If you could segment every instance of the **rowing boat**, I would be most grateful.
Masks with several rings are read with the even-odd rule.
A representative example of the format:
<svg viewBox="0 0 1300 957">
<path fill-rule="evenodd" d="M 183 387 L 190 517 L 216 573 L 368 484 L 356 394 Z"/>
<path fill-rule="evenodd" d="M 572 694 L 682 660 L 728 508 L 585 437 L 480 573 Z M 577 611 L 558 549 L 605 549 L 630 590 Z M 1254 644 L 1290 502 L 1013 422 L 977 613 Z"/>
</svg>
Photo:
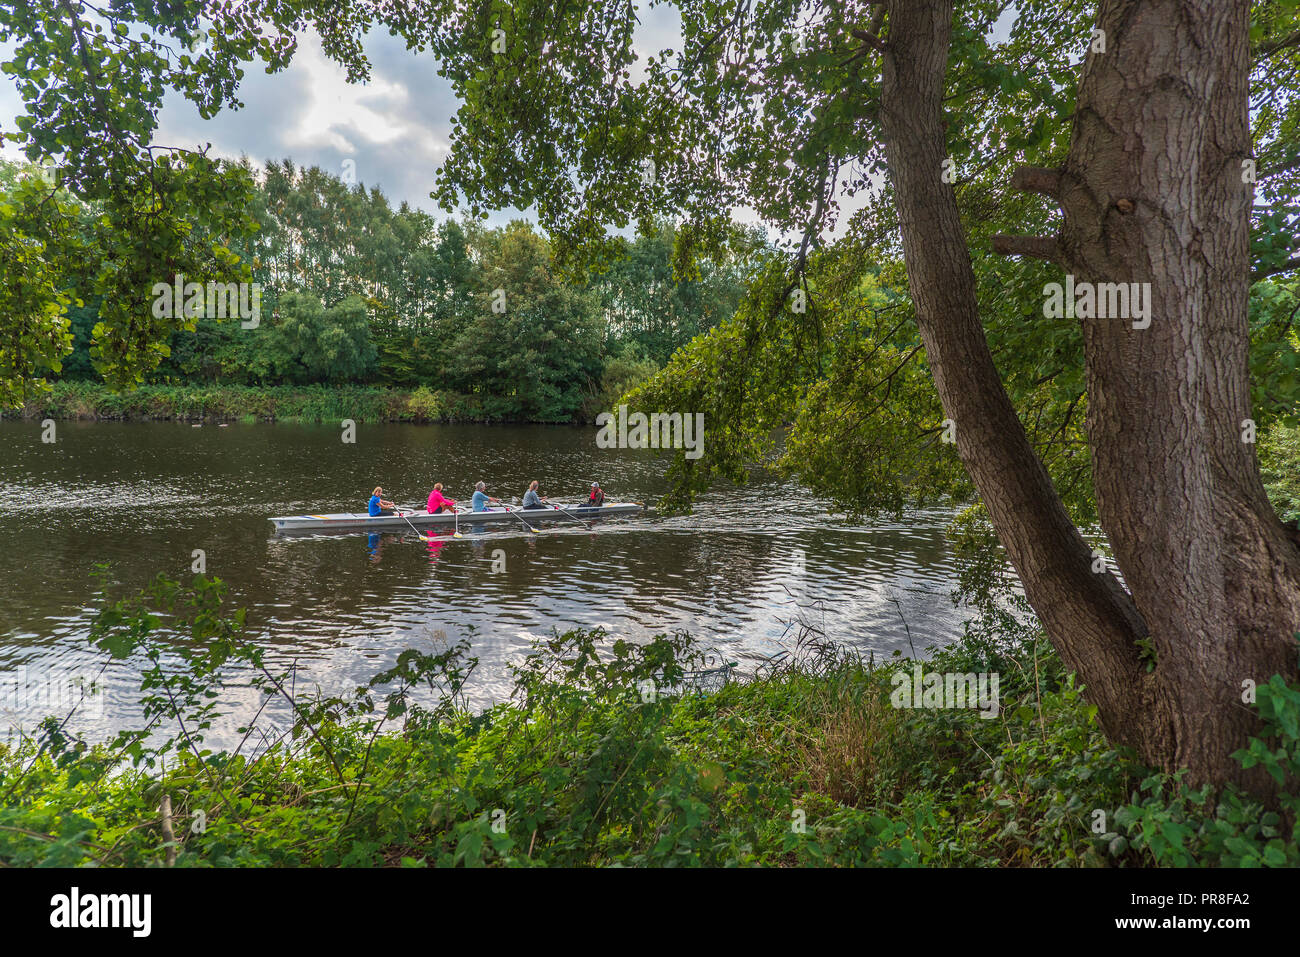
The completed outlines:
<svg viewBox="0 0 1300 957">
<path fill-rule="evenodd" d="M 552 505 L 542 508 L 526 509 L 511 507 L 490 508 L 484 511 L 443 512 L 431 514 L 424 511 L 400 511 L 391 515 L 372 516 L 367 513 L 330 513 L 275 517 L 269 518 L 278 531 L 327 531 L 345 529 L 381 530 L 391 528 L 428 527 L 453 527 L 458 523 L 465 526 L 501 523 L 519 524 L 521 518 L 529 524 L 545 521 L 587 520 L 642 513 L 646 507 L 640 503 L 610 503 L 599 506 L 574 505 L 570 506 Z"/>
</svg>

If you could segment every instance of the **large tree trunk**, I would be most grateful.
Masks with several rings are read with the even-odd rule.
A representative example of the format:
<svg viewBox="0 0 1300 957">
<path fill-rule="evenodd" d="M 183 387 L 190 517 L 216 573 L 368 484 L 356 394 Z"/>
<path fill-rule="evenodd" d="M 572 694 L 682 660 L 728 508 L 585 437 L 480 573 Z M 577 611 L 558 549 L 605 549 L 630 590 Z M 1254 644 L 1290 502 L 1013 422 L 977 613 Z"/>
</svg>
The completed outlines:
<svg viewBox="0 0 1300 957">
<path fill-rule="evenodd" d="M 1243 682 L 1296 673 L 1295 631 L 1300 623 L 1300 555 L 1266 500 L 1252 444 L 1242 439 L 1250 415 L 1248 350 L 1249 222 L 1252 187 L 1243 181 L 1242 164 L 1251 154 L 1248 112 L 1250 0 L 1103 1 L 1097 22 L 1107 39 L 1106 52 L 1090 54 L 1083 72 L 1074 134 L 1062 181 L 1062 262 L 1079 280 L 1151 283 L 1151 325 L 1143 330 L 1119 319 L 1083 322 L 1089 396 L 1088 428 L 1100 518 L 1156 648 L 1156 709 L 1141 719 L 1146 751 L 1215 777 L 1230 770 L 1227 753 L 1242 744 L 1256 722 L 1241 700 Z"/>
<path fill-rule="evenodd" d="M 1028 177 L 1025 185 L 1059 196 L 1065 213 L 1060 239 L 1017 243 L 1015 249 L 1054 259 L 1081 282 L 1150 282 L 1154 301 L 1148 329 L 1120 319 L 1084 320 L 1092 458 L 1100 515 L 1132 597 L 1108 574 L 1092 574 L 1090 552 L 1068 518 L 1001 385 L 979 321 L 974 278 L 953 190 L 941 181 L 945 150 L 941 109 L 952 16 L 952 0 L 889 0 L 882 92 L 882 126 L 917 319 L 943 407 L 957 425 L 957 446 L 1031 602 L 1059 653 L 1086 685 L 1107 734 L 1157 766 L 1190 768 L 1194 780 L 1264 785 L 1229 758 L 1257 724 L 1241 697 L 1243 680 L 1297 674 L 1293 633 L 1300 621 L 1300 556 L 1266 501 L 1251 444 L 1242 442 L 1242 422 L 1249 417 L 1247 309 L 1249 187 L 1241 182 L 1241 160 L 1247 156 L 1248 0 L 1109 1 L 1102 4 L 1099 26 L 1106 31 L 1106 53 L 1092 53 L 1085 63 L 1071 155 L 1061 176 Z M 1151 637 L 1157 665 L 1149 675 L 1136 642 Z"/>
</svg>

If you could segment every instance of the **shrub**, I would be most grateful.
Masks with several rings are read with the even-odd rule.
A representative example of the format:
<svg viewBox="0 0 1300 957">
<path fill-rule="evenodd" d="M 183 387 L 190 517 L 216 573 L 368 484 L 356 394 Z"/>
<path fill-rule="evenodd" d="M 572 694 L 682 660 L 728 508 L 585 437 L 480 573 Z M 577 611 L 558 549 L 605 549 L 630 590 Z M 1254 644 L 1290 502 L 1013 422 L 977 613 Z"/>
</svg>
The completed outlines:
<svg viewBox="0 0 1300 957">
<path fill-rule="evenodd" d="M 224 611 L 224 585 L 199 575 L 186 587 L 161 576 L 141 594 L 102 601 L 91 639 L 109 659 L 144 662 L 141 704 L 152 733 L 128 730 L 97 746 L 78 740 L 54 717 L 17 748 L 0 748 L 0 864 L 69 866 L 632 865 L 1291 865 L 1298 864 L 1295 796 L 1270 811 L 1230 788 L 1220 795 L 1186 789 L 1180 777 L 1155 774 L 1108 746 L 1079 690 L 1039 639 L 967 640 L 935 654 L 926 666 L 939 670 L 1007 669 L 1006 691 L 995 719 L 975 710 L 892 707 L 892 673 L 909 659 L 864 660 L 813 635 L 802 635 L 788 662 L 704 693 L 699 682 L 732 670 L 708 665 L 684 633 L 629 643 L 596 630 L 555 633 L 514 668 L 511 700 L 475 714 L 461 693 L 476 664 L 467 640 L 408 651 L 349 695 L 302 694 L 245 639 L 243 615 Z M 1257 690 L 1265 732 L 1237 757 L 1291 784 L 1300 765 L 1300 690 L 1276 678 Z M 231 683 L 264 695 L 267 704 L 235 750 L 213 753 L 202 744 Z M 163 842 L 162 794 L 169 795 L 175 842 Z"/>
<path fill-rule="evenodd" d="M 1261 470 L 1269 497 L 1279 515 L 1284 522 L 1300 522 L 1300 427 L 1288 427 L 1279 421 L 1267 430 L 1260 445 Z"/>
</svg>

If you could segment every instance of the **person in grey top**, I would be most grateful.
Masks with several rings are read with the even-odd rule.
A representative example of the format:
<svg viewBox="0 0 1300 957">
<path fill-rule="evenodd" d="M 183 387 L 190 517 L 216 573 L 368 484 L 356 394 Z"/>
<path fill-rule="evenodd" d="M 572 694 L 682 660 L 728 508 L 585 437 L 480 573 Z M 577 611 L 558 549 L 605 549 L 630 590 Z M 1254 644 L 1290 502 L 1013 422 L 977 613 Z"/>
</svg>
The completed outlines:
<svg viewBox="0 0 1300 957">
<path fill-rule="evenodd" d="M 547 502 L 546 497 L 539 496 L 538 491 L 539 482 L 533 479 L 524 495 L 522 508 L 527 509 L 538 509 L 547 507 L 545 503 Z"/>
</svg>

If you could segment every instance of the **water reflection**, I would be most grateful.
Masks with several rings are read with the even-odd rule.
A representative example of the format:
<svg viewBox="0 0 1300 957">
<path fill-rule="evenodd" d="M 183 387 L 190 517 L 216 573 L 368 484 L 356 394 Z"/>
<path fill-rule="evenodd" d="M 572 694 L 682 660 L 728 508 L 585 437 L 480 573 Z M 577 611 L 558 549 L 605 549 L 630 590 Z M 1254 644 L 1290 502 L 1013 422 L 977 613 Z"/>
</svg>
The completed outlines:
<svg viewBox="0 0 1300 957">
<path fill-rule="evenodd" d="M 473 653 L 481 659 L 469 694 L 483 704 L 509 692 L 507 665 L 553 628 L 597 627 L 636 639 L 684 628 L 729 659 L 755 664 L 781 650 L 794 599 L 823 603 L 824 627 L 832 638 L 880 655 L 950 641 L 961 632 L 952 604 L 953 568 L 943 536 L 947 510 L 913 512 L 900 520 L 848 525 L 826 514 L 826 502 L 758 476 L 753 485 L 710 492 L 691 516 L 646 516 L 544 525 L 536 534 L 520 526 L 460 524 L 461 539 L 449 531 L 276 537 L 269 516 L 360 509 L 376 484 L 399 505 L 421 507 L 436 476 L 451 497 L 465 501 L 480 478 L 496 496 L 518 499 L 532 477 L 545 475 L 552 500 L 577 502 L 597 480 L 612 498 L 653 502 L 663 493 L 662 464 L 651 452 L 597 449 L 594 430 L 563 427 L 361 426 L 354 446 L 343 444 L 333 426 L 250 425 L 197 429 L 175 424 L 61 423 L 56 445 L 42 445 L 38 423 L 3 422 L 0 433 L 0 673 L 20 665 L 71 666 L 91 661 L 86 640 L 94 599 L 91 571 L 105 561 L 115 583 L 138 588 L 160 571 L 187 578 L 194 549 L 204 550 L 208 571 L 229 583 L 232 606 L 248 608 L 248 624 L 274 664 L 298 661 L 300 678 L 333 690 L 347 689 L 388 665 L 399 650 L 473 632 Z M 104 726 L 131 724 L 137 673 L 116 663 L 108 672 Z"/>
</svg>

